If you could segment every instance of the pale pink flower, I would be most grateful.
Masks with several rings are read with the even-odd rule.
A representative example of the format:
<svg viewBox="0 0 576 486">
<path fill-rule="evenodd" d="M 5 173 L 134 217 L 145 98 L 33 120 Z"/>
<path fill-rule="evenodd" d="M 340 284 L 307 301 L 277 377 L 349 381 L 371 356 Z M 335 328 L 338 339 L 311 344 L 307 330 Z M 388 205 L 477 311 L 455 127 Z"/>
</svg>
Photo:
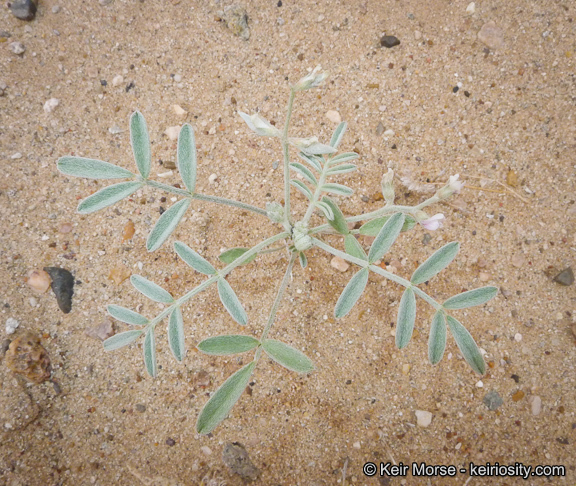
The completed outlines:
<svg viewBox="0 0 576 486">
<path fill-rule="evenodd" d="M 443 214 L 439 213 L 425 220 L 419 222 L 426 229 L 430 231 L 434 231 L 443 226 L 443 221 L 445 218 Z"/>
<path fill-rule="evenodd" d="M 465 184 L 457 179 L 459 179 L 459 174 L 453 175 L 455 176 L 450 176 L 448 184 L 439 190 L 436 195 L 439 200 L 444 200 L 450 197 L 454 194 L 458 194 Z"/>
</svg>

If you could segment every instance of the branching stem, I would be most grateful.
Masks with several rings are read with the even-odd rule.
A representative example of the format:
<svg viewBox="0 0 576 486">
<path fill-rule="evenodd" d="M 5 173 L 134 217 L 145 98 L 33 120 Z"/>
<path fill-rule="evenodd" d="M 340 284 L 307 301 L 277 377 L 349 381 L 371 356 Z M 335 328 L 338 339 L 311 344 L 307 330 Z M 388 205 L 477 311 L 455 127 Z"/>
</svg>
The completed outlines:
<svg viewBox="0 0 576 486">
<path fill-rule="evenodd" d="M 288 131 L 296 92 L 291 88 L 290 93 L 289 102 L 288 102 L 286 119 L 281 142 L 282 142 L 284 173 L 284 226 L 290 225 L 291 216 L 290 209 L 290 182 L 289 159 Z"/>
</svg>

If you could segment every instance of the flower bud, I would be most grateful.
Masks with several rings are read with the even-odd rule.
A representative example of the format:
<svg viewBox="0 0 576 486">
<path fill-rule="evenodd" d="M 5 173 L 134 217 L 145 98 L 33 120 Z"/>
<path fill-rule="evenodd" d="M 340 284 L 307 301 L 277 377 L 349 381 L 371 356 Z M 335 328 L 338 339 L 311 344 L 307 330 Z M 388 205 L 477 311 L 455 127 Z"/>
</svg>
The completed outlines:
<svg viewBox="0 0 576 486">
<path fill-rule="evenodd" d="M 308 227 L 301 222 L 297 222 L 294 226 L 292 234 L 292 238 L 296 249 L 301 252 L 307 250 L 313 246 L 311 237 L 308 234 Z"/>
<path fill-rule="evenodd" d="M 382 193 L 384 198 L 387 203 L 392 204 L 394 203 L 395 196 L 394 185 L 393 178 L 394 180 L 394 171 L 390 168 L 388 168 L 388 172 L 382 177 L 381 187 L 382 185 Z"/>
<path fill-rule="evenodd" d="M 316 66 L 314 70 L 310 73 L 304 77 L 299 80 L 293 87 L 293 91 L 301 91 L 310 89 L 319 86 L 328 76 L 328 72 L 320 72 L 322 66 Z"/>
<path fill-rule="evenodd" d="M 257 114 L 249 115 L 240 111 L 239 114 L 247 124 L 251 130 L 252 130 L 257 134 L 262 136 L 275 137 L 280 137 L 280 131 L 269 123 L 269 122 Z"/>
<path fill-rule="evenodd" d="M 450 176 L 448 184 L 437 191 L 436 195 L 439 200 L 444 200 L 450 197 L 455 193 L 458 194 L 464 185 L 464 183 L 458 180 L 459 174 L 453 175 L 455 176 Z"/>
<path fill-rule="evenodd" d="M 266 211 L 268 218 L 272 221 L 276 223 L 281 223 L 284 218 L 284 208 L 280 204 L 276 202 L 266 203 Z"/>
</svg>

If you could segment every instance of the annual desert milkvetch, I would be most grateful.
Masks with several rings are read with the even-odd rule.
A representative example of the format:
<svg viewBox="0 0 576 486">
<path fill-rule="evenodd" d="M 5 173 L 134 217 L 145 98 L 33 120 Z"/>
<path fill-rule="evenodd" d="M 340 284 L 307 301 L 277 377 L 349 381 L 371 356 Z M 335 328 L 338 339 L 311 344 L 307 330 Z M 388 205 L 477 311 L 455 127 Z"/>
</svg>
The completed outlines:
<svg viewBox="0 0 576 486">
<path fill-rule="evenodd" d="M 443 226 L 443 222 L 445 218 L 443 214 L 439 213 L 425 220 L 419 222 L 426 229 L 430 231 L 434 231 L 438 229 Z"/>
</svg>

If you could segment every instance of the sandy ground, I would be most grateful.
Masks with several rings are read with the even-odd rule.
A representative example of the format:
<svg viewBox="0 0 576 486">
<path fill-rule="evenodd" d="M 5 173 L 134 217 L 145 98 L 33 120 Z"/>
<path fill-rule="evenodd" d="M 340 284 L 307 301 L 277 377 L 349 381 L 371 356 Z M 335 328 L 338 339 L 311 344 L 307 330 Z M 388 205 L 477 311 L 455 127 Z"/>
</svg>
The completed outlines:
<svg viewBox="0 0 576 486">
<path fill-rule="evenodd" d="M 39 335 L 52 360 L 54 384 L 22 384 L 1 362 L 0 485 L 243 484 L 222 462 L 222 449 L 229 440 L 243 443 L 261 474 L 256 485 L 380 484 L 447 485 L 575 484 L 576 394 L 574 318 L 576 311 L 575 286 L 563 286 L 551 280 L 560 270 L 574 265 L 576 245 L 575 200 L 576 7 L 570 1 L 480 1 L 467 13 L 468 1 L 330 1 L 246 1 L 251 35 L 248 42 L 233 34 L 217 17 L 228 2 L 150 1 L 42 0 L 35 21 L 18 21 L 4 5 L 0 12 L 0 81 L 7 85 L 0 102 L 1 307 L 3 341 L 30 329 Z M 198 191 L 257 204 L 282 200 L 282 170 L 273 168 L 281 155 L 275 143 L 251 135 L 236 111 L 256 112 L 282 125 L 289 86 L 319 63 L 332 74 L 325 86 L 297 97 L 292 134 L 328 140 L 335 125 L 325 114 L 335 109 L 350 126 L 341 148 L 360 152 L 359 171 L 341 179 L 357 190 L 351 198 L 339 198 L 346 215 L 380 208 L 380 179 L 388 166 L 420 183 L 441 181 L 458 172 L 468 185 L 458 198 L 430 210 L 446 214 L 446 225 L 426 238 L 422 226 L 402 235 L 389 256 L 405 278 L 435 249 L 456 239 L 463 245 L 455 262 L 426 288 L 439 301 L 463 290 L 493 284 L 502 290 L 488 305 L 454 313 L 486 352 L 489 373 L 481 379 L 466 365 L 451 337 L 444 360 L 435 368 L 426 361 L 431 307 L 419 301 L 415 335 L 407 350 L 397 351 L 393 335 L 401 288 L 373 275 L 360 302 L 346 319 L 333 319 L 333 304 L 354 270 L 342 273 L 330 266 L 330 256 L 312 250 L 307 270 L 297 267 L 271 336 L 300 348 L 317 363 L 317 372 L 302 377 L 262 359 L 249 388 L 225 422 L 209 438 L 195 433 L 195 421 L 210 393 L 248 358 L 209 358 L 193 349 L 197 341 L 213 335 L 242 331 L 222 309 L 214 288 L 193 299 L 184 309 L 188 354 L 181 365 L 172 358 L 161 328 L 158 337 L 159 377 L 151 380 L 144 371 L 140 345 L 105 354 L 101 342 L 85 333 L 106 319 L 105 305 L 115 303 L 155 316 L 159 308 L 137 293 L 127 280 L 118 285 L 108 277 L 114 268 L 141 274 L 180 296 L 203 279 L 180 263 L 169 244 L 150 255 L 144 242 L 159 214 L 164 194 L 148 189 L 113 207 L 85 217 L 75 213 L 78 201 L 106 184 L 63 176 L 55 170 L 58 157 L 73 154 L 106 160 L 134 170 L 127 127 L 129 115 L 138 108 L 147 119 L 152 141 L 154 177 L 175 159 L 175 144 L 163 132 L 187 121 L 195 127 L 199 156 Z M 196 202 L 170 241 L 183 240 L 215 264 L 222 248 L 253 245 L 276 231 L 265 220 L 242 211 Z M 455 478 L 365 477 L 361 467 L 367 462 L 465 466 L 487 463 L 566 466 L 565 478 L 472 477 L 459 471 Z M 285 254 L 274 253 L 234 272 L 229 280 L 248 309 L 248 334 L 259 336 L 287 260 Z M 25 282 L 28 270 L 57 265 L 69 269 L 78 281 L 70 314 L 61 313 L 51 292 L 35 295 Z M 476 35 L 491 20 L 503 33 L 503 45 L 490 50 Z M 427 195 L 399 187 L 399 203 L 416 204 Z M 378 48 L 382 34 L 395 35 L 402 43 L 392 49 Z M 495 390 L 504 403 L 492 412 L 482 401 Z M 430 411 L 434 417 L 428 427 L 417 426 L 415 411 Z M 4 322 L 11 317 L 21 322 L 15 334 L 4 336 Z M 121 238 L 130 219 L 137 230 L 131 241 Z M 8 46 L 18 40 L 27 50 L 16 56 Z M 295 212 L 305 209 L 304 200 L 293 191 Z M 60 104 L 49 114 L 42 107 L 52 97 Z M 535 396 L 542 400 L 540 414 L 531 412 Z M 188 112 L 184 117 L 173 113 L 175 103 Z M 181 182 L 176 174 L 161 181 L 172 184 Z M 65 222 L 73 225 L 71 233 L 60 232 Z M 117 333 L 127 327 L 114 321 Z"/>
</svg>

